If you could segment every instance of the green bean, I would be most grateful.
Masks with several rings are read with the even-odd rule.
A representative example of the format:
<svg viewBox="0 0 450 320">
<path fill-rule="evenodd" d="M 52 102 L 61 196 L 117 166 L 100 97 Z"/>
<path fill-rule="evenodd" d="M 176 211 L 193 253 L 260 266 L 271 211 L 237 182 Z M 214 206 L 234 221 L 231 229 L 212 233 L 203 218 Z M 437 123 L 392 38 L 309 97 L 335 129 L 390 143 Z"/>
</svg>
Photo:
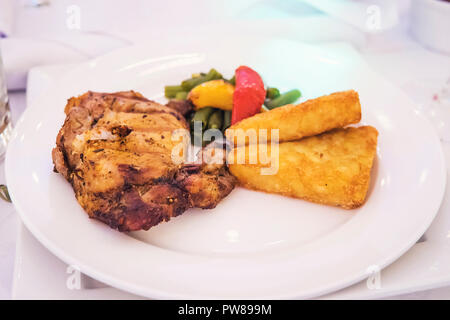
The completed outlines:
<svg viewBox="0 0 450 320">
<path fill-rule="evenodd" d="M 188 92 L 191 90 L 196 86 L 202 83 L 212 80 L 222 79 L 223 78 L 221 74 L 216 70 L 215 69 L 211 69 L 206 75 L 201 75 L 197 77 L 188 79 L 183 81 L 181 84 L 182 90 Z"/>
<path fill-rule="evenodd" d="M 204 107 L 206 108 L 202 108 L 196 111 L 192 119 L 191 120 L 191 126 L 193 129 L 195 121 L 201 121 L 202 123 L 202 130 L 203 130 L 207 127 L 209 118 L 213 112 L 214 110 L 214 108 L 210 107 Z"/>
<path fill-rule="evenodd" d="M 295 102 L 301 95 L 300 91 L 296 89 L 288 91 L 282 94 L 278 97 L 274 99 L 268 101 L 264 104 L 270 109 L 272 109 L 285 105 Z"/>
<path fill-rule="evenodd" d="M 204 139 L 204 130 L 196 131 L 192 128 L 191 129 L 191 144 L 195 146 L 199 146 L 203 147 L 207 145 L 208 141 Z"/>
<path fill-rule="evenodd" d="M 175 98 L 176 94 L 181 91 L 183 91 L 183 90 L 182 86 L 178 85 L 167 85 L 169 86 L 165 86 L 165 96 L 168 98 Z"/>
<path fill-rule="evenodd" d="M 178 100 L 186 100 L 187 98 L 188 93 L 185 91 L 179 91 L 181 92 L 177 92 L 175 96 L 175 99 Z"/>
<path fill-rule="evenodd" d="M 196 114 L 196 112 L 194 112 L 190 120 L 191 126 L 190 124 L 191 143 L 191 144 L 196 146 L 200 146 L 202 145 L 203 137 L 203 128 L 202 130 L 203 123 L 201 123 L 200 128 L 200 130 L 194 130 L 196 129 L 194 117 Z M 198 122 L 201 120 L 197 120 Z"/>
<path fill-rule="evenodd" d="M 230 128 L 231 122 L 231 118 L 232 112 L 230 111 L 224 111 L 223 120 L 223 124 L 222 129 L 223 133 L 229 126 Z"/>
<path fill-rule="evenodd" d="M 208 121 L 208 129 L 216 129 L 221 130 L 223 122 L 223 111 L 219 109 L 216 109 L 211 115 Z"/>
<path fill-rule="evenodd" d="M 266 97 L 269 99 L 274 99 L 280 96 L 280 93 L 278 89 L 273 87 L 268 87 L 266 91 Z"/>
</svg>

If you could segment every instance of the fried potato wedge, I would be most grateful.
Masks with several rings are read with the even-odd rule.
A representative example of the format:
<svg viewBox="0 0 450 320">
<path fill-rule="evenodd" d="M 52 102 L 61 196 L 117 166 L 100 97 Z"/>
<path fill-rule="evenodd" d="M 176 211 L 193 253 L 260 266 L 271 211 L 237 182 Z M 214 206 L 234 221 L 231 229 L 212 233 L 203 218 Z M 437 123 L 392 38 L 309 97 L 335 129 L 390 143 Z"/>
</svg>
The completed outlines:
<svg viewBox="0 0 450 320">
<path fill-rule="evenodd" d="M 368 190 L 373 162 L 376 151 L 378 131 L 369 125 L 356 128 L 336 129 L 326 133 L 297 141 L 278 144 L 267 145 L 267 157 L 262 156 L 261 149 L 265 146 L 259 145 L 240 146 L 232 150 L 228 156 L 229 168 L 231 172 L 238 180 L 241 186 L 251 189 L 298 198 L 318 203 L 337 206 L 347 209 L 357 208 L 363 204 Z M 263 173 L 260 169 L 267 169 L 276 167 L 272 175 Z M 237 161 L 245 158 L 245 162 Z M 267 158 L 271 159 L 269 164 Z"/>
<path fill-rule="evenodd" d="M 267 141 L 271 141 L 272 129 L 279 129 L 279 142 L 300 140 L 301 138 L 316 135 L 337 128 L 341 128 L 351 124 L 358 123 L 361 118 L 361 107 L 358 93 L 352 89 L 348 91 L 338 92 L 307 101 L 297 105 L 287 105 L 265 112 L 257 114 L 249 118 L 243 120 L 230 127 L 226 132 L 227 139 L 237 145 L 253 143 L 248 136 L 238 140 L 237 136 L 247 132 L 250 128 L 258 135 L 261 129 L 267 129 Z"/>
</svg>

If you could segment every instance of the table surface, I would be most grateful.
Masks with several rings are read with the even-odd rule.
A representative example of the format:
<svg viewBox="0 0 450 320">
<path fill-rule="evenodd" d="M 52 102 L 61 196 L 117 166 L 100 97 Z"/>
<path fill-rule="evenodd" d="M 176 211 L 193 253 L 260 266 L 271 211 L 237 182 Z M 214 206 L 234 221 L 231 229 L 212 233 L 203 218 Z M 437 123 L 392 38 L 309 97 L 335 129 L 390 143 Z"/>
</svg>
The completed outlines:
<svg viewBox="0 0 450 320">
<path fill-rule="evenodd" d="M 420 104 L 425 104 L 429 102 L 430 96 L 440 91 L 450 78 L 450 57 L 432 52 L 422 47 L 411 39 L 407 28 L 399 28 L 387 34 L 369 36 L 367 45 L 360 49 L 361 54 L 372 68 L 410 95 Z M 15 250 L 19 220 L 12 204 L 0 201 L 0 299 L 7 299 L 11 297 L 12 277 L 14 268 Z M 13 123 L 16 122 L 26 107 L 26 91 L 14 91 L 9 94 Z M 403 296 L 399 298 L 415 298 L 420 297 L 425 298 L 429 297 L 436 298 L 450 299 L 450 288 L 443 288 L 415 294 Z M 4 170 L 4 164 L 0 162 L 0 183 L 5 183 Z"/>
</svg>

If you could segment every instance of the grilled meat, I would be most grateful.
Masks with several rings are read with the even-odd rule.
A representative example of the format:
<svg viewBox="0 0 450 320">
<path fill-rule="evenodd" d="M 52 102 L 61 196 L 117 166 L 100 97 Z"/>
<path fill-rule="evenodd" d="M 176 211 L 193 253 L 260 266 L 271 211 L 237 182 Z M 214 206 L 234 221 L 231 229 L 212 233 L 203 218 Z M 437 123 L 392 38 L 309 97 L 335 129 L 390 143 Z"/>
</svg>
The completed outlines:
<svg viewBox="0 0 450 320">
<path fill-rule="evenodd" d="M 235 185 L 235 178 L 231 176 L 225 164 L 175 164 L 171 157 L 172 149 L 180 142 L 171 140 L 173 130 L 188 129 L 188 125 L 179 108 L 173 108 L 150 101 L 135 91 L 128 91 L 109 94 L 90 92 L 78 97 L 69 99 L 65 109 L 66 119 L 57 137 L 56 146 L 51 153 L 56 171 L 60 173 L 72 184 L 77 200 L 91 218 L 96 218 L 121 231 L 147 230 L 154 225 L 178 215 L 191 207 L 214 208 L 218 202 L 230 193 Z"/>
</svg>

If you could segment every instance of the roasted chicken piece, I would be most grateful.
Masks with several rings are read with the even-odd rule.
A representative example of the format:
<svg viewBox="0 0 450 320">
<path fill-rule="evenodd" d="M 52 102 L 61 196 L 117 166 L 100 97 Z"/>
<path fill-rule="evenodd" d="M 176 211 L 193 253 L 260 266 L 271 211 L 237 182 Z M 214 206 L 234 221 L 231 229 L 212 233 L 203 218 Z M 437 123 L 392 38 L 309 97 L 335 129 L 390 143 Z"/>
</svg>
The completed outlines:
<svg viewBox="0 0 450 320">
<path fill-rule="evenodd" d="M 235 178 L 229 173 L 225 164 L 178 164 L 172 160 L 172 149 L 181 142 L 172 140 L 172 133 L 178 129 L 189 129 L 184 116 L 179 112 L 188 113 L 189 106 L 169 105 L 165 106 L 147 99 L 136 91 L 109 93 L 88 92 L 78 97 L 69 99 L 65 109 L 66 119 L 57 137 L 56 146 L 51 153 L 56 171 L 60 173 L 72 184 L 77 200 L 90 217 L 103 221 L 113 228 L 122 231 L 146 230 L 162 221 L 166 221 L 192 207 L 213 208 L 226 196 L 231 192 L 235 185 Z"/>
</svg>

